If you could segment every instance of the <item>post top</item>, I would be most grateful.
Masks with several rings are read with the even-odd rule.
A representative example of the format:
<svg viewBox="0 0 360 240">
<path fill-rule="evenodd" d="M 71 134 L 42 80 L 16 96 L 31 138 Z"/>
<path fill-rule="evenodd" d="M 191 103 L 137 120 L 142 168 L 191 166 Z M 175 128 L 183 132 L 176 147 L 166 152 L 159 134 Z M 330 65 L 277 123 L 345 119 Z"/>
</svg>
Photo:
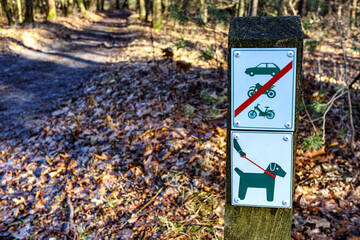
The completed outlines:
<svg viewBox="0 0 360 240">
<path fill-rule="evenodd" d="M 231 18 L 229 34 L 229 39 L 258 40 L 270 40 L 293 39 L 303 39 L 303 34 L 301 25 L 301 21 L 299 16 L 282 16 L 280 17 L 235 17 Z"/>
</svg>

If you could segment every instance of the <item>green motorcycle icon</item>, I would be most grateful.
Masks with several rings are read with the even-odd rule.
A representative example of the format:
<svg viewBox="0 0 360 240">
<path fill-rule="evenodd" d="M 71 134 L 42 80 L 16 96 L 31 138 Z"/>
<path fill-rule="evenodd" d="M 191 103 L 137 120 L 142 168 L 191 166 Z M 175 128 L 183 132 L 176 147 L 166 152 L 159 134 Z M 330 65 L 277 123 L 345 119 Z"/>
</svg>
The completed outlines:
<svg viewBox="0 0 360 240">
<path fill-rule="evenodd" d="M 275 116 L 275 112 L 272 110 L 268 110 L 269 107 L 267 106 L 265 106 L 265 111 L 262 111 L 259 107 L 260 104 L 258 104 L 254 107 L 255 110 L 254 110 L 250 110 L 248 113 L 248 117 L 251 119 L 255 119 L 253 118 L 257 117 L 257 112 L 255 111 L 256 110 L 259 112 L 259 116 L 261 117 L 265 117 L 269 119 L 273 119 Z"/>
<path fill-rule="evenodd" d="M 256 83 L 255 86 L 251 86 L 248 92 L 247 93 L 248 96 L 250 97 L 262 87 L 262 85 L 258 83 Z M 262 94 L 266 94 L 269 98 L 274 98 L 276 96 L 276 92 L 272 89 L 275 87 L 274 85 L 272 86 Z"/>
</svg>

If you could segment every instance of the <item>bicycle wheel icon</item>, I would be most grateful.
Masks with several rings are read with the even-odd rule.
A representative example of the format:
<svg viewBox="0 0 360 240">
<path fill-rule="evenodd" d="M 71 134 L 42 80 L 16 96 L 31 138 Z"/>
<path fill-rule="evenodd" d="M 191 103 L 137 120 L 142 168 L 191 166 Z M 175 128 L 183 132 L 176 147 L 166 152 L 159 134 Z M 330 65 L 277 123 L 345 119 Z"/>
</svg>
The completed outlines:
<svg viewBox="0 0 360 240">
<path fill-rule="evenodd" d="M 248 116 L 250 119 L 254 119 L 257 115 L 256 111 L 252 110 L 248 112 Z"/>
</svg>

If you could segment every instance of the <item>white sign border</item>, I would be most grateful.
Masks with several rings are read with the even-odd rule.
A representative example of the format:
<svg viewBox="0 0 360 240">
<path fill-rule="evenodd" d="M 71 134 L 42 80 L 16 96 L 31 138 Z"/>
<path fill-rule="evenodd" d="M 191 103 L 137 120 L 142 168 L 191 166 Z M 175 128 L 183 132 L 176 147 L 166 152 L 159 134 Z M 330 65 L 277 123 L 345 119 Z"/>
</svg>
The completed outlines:
<svg viewBox="0 0 360 240">
<path fill-rule="evenodd" d="M 297 48 L 231 48 L 231 129 L 237 130 L 241 130 L 245 129 L 250 130 L 264 130 L 287 131 L 295 131 L 295 109 L 296 87 L 296 75 L 297 67 L 296 69 L 297 59 Z M 291 121 L 290 119 L 291 126 L 289 129 L 284 126 L 282 128 L 268 127 L 263 127 L 235 126 L 235 119 L 234 114 L 235 110 L 234 101 L 234 63 L 235 51 L 285 51 L 283 52 L 294 51 L 293 62 L 293 71 L 292 92 L 293 90 L 292 96 L 292 100 Z"/>
<path fill-rule="evenodd" d="M 231 175 L 231 205 L 236 206 L 260 207 L 273 208 L 280 208 L 291 209 L 292 207 L 293 184 L 293 174 L 294 168 L 293 170 L 294 164 L 293 166 L 294 153 L 295 152 L 291 151 L 291 162 L 290 183 L 290 194 L 289 205 L 286 206 L 282 205 L 262 205 L 252 204 L 236 203 L 234 200 L 236 196 L 237 196 L 235 191 L 234 190 L 234 186 L 233 181 L 234 173 L 233 168 L 234 170 L 234 142 L 233 144 L 234 134 L 240 133 L 239 134 L 243 133 L 264 134 L 283 134 L 281 135 L 287 134 L 291 135 L 290 143 L 292 147 L 293 146 L 294 136 L 293 132 L 283 132 L 253 131 L 247 131 L 235 130 L 231 130 L 230 134 L 231 148 L 231 169 L 230 167 Z"/>
</svg>

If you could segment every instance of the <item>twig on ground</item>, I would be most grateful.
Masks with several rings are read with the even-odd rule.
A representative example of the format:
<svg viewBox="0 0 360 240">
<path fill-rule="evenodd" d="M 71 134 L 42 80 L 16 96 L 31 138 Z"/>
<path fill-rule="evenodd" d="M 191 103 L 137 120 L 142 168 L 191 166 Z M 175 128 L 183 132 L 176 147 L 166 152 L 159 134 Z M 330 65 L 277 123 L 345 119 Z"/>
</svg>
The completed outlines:
<svg viewBox="0 0 360 240">
<path fill-rule="evenodd" d="M 323 117 L 322 134 L 322 140 L 324 144 L 325 142 L 325 130 L 326 116 L 329 111 L 336 100 L 342 96 L 349 91 L 344 91 L 344 89 L 340 89 L 340 90 L 336 92 L 328 103 L 328 106 L 325 112 L 324 113 L 322 119 Z"/>
<path fill-rule="evenodd" d="M 137 211 L 135 215 L 137 215 L 150 204 L 154 201 L 161 191 L 162 191 L 163 187 L 160 188 L 160 189 L 152 199 L 148 202 L 138 211 Z M 130 219 L 127 220 L 127 221 L 120 226 L 119 230 L 120 230 L 128 223 Z"/>
<path fill-rule="evenodd" d="M 69 217 L 69 224 L 70 222 L 69 226 L 67 228 L 66 233 L 69 234 L 70 230 L 70 226 L 74 228 L 74 239 L 78 239 L 77 238 L 76 228 L 73 225 L 74 209 L 72 205 L 71 200 L 68 194 L 67 198 L 67 202 L 69 209 L 70 212 Z"/>
<path fill-rule="evenodd" d="M 360 80 L 360 72 L 353 80 L 349 85 L 349 89 L 351 89 L 353 85 L 354 85 L 356 81 Z"/>
<path fill-rule="evenodd" d="M 311 183 L 314 182 L 319 182 L 336 181 L 353 182 L 355 182 L 357 179 L 357 177 L 319 177 L 317 178 L 310 178 L 303 180 L 298 183 L 298 185 Z"/>
<path fill-rule="evenodd" d="M 313 127 L 315 132 L 318 133 L 318 130 L 310 116 L 310 115 L 305 104 L 303 96 L 300 97 L 302 97 L 302 101 L 304 108 L 305 111 L 307 116 L 309 119 L 309 120 Z"/>
</svg>

